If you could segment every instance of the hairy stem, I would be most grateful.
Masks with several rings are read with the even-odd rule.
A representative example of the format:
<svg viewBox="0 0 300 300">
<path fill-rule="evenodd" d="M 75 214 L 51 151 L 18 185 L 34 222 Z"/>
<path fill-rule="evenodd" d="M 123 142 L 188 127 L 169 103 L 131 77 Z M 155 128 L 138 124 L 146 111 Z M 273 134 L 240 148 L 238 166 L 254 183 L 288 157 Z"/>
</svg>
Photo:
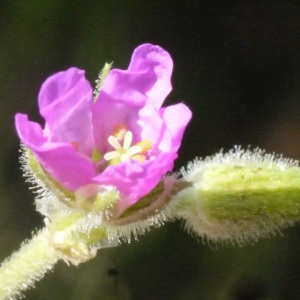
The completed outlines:
<svg viewBox="0 0 300 300">
<path fill-rule="evenodd" d="M 47 272 L 52 269 L 54 265 L 59 259 L 56 251 L 49 243 L 48 234 L 46 229 L 45 229 L 38 232 L 32 239 L 25 242 L 21 247 L 19 251 L 12 254 L 12 256 L 5 260 L 0 267 L 0 300 L 9 299 L 17 299 L 23 291 L 33 286 L 35 281 L 40 280 L 45 274 Z"/>
</svg>

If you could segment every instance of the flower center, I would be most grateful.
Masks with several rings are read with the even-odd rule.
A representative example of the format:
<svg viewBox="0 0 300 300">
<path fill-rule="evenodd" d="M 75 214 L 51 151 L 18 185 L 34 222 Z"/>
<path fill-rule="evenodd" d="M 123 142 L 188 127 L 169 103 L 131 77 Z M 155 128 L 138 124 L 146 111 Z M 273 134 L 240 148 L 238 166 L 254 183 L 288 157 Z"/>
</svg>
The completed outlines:
<svg viewBox="0 0 300 300">
<path fill-rule="evenodd" d="M 108 161 L 111 165 L 115 165 L 130 159 L 134 159 L 140 162 L 144 162 L 146 159 L 146 152 L 152 148 L 152 142 L 149 140 L 144 140 L 134 145 L 132 145 L 133 136 L 132 132 L 126 129 L 125 125 L 120 124 L 116 126 L 113 135 L 108 137 L 108 143 L 116 150 L 108 152 L 104 155 L 104 159 Z"/>
</svg>

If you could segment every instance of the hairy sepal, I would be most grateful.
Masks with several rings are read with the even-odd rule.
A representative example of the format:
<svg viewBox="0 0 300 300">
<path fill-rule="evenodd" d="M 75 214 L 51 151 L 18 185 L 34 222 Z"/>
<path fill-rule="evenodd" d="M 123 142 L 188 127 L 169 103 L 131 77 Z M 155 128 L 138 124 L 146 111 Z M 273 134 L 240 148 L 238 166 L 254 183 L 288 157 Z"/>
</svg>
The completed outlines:
<svg viewBox="0 0 300 300">
<path fill-rule="evenodd" d="M 225 154 L 221 152 L 204 160 L 198 159 L 189 164 L 187 168 L 182 170 L 183 179 L 193 185 L 179 192 L 172 200 L 172 210 L 176 217 L 184 220 L 185 227 L 189 232 L 206 240 L 220 243 L 235 242 L 242 244 L 255 241 L 259 238 L 268 236 L 277 232 L 281 229 L 292 225 L 300 220 L 300 169 L 297 161 L 282 158 L 273 154 L 266 154 L 263 150 L 257 149 L 253 151 L 245 150 L 237 147 Z"/>
</svg>

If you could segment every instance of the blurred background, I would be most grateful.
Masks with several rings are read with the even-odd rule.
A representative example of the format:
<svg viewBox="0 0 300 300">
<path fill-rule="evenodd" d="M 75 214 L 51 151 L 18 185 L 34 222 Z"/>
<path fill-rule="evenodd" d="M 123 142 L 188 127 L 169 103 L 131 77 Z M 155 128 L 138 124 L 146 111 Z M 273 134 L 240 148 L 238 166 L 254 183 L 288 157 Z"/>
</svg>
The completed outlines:
<svg viewBox="0 0 300 300">
<path fill-rule="evenodd" d="M 37 0 L 15 1 L 3 0 L 0 5 L 0 254 L 1 260 L 17 249 L 23 240 L 30 237 L 34 230 L 43 226 L 43 217 L 35 212 L 33 197 L 22 177 L 18 160 L 19 142 L 14 129 L 14 113 L 19 112 L 27 113 L 33 120 L 42 121 L 37 110 L 37 95 L 41 84 L 49 75 L 72 66 L 77 66 L 87 71 L 87 76 L 93 83 L 104 63 L 113 61 L 116 68 L 127 68 L 133 48 L 146 42 L 160 45 L 169 51 L 174 60 L 173 90 L 165 104 L 170 104 L 182 101 L 190 107 L 194 116 L 185 136 L 176 165 L 177 170 L 197 156 L 204 157 L 218 152 L 222 148 L 227 151 L 235 145 L 258 147 L 296 159 L 300 159 L 300 34 L 300 4 L 296 1 L 178 1 L 88 0 Z M 234 300 L 245 299 L 300 299 L 300 225 L 296 226 L 283 232 L 283 236 L 279 235 L 242 247 L 232 245 L 212 247 L 194 239 L 182 230 L 182 225 L 178 222 L 151 231 L 137 242 L 99 251 L 96 259 L 76 267 L 59 263 L 54 270 L 26 294 L 26 299 L 69 299 L 73 300 L 114 299 L 208 299 Z"/>
</svg>

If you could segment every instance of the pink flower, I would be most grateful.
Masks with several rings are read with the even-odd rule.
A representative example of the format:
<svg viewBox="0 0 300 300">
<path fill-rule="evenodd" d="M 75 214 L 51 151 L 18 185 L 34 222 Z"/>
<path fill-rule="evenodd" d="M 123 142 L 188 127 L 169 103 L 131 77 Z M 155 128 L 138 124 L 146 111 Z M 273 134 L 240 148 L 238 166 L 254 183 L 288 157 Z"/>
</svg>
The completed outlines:
<svg viewBox="0 0 300 300">
<path fill-rule="evenodd" d="M 72 192 L 90 184 L 109 185 L 116 187 L 122 195 L 123 206 L 127 207 L 135 203 L 154 188 L 168 171 L 172 171 L 184 131 L 191 117 L 191 111 L 182 103 L 162 108 L 161 105 L 171 90 L 170 80 L 173 64 L 170 55 L 160 47 L 149 44 L 144 44 L 135 49 L 128 70 L 112 69 L 105 78 L 99 96 L 94 101 L 92 87 L 85 78 L 84 71 L 74 68 L 55 74 L 47 79 L 42 86 L 38 99 L 40 113 L 46 121 L 43 129 L 38 123 L 29 121 L 27 115 L 18 113 L 15 118 L 18 135 L 25 146 L 30 149 L 44 169 L 62 186 Z"/>
</svg>

